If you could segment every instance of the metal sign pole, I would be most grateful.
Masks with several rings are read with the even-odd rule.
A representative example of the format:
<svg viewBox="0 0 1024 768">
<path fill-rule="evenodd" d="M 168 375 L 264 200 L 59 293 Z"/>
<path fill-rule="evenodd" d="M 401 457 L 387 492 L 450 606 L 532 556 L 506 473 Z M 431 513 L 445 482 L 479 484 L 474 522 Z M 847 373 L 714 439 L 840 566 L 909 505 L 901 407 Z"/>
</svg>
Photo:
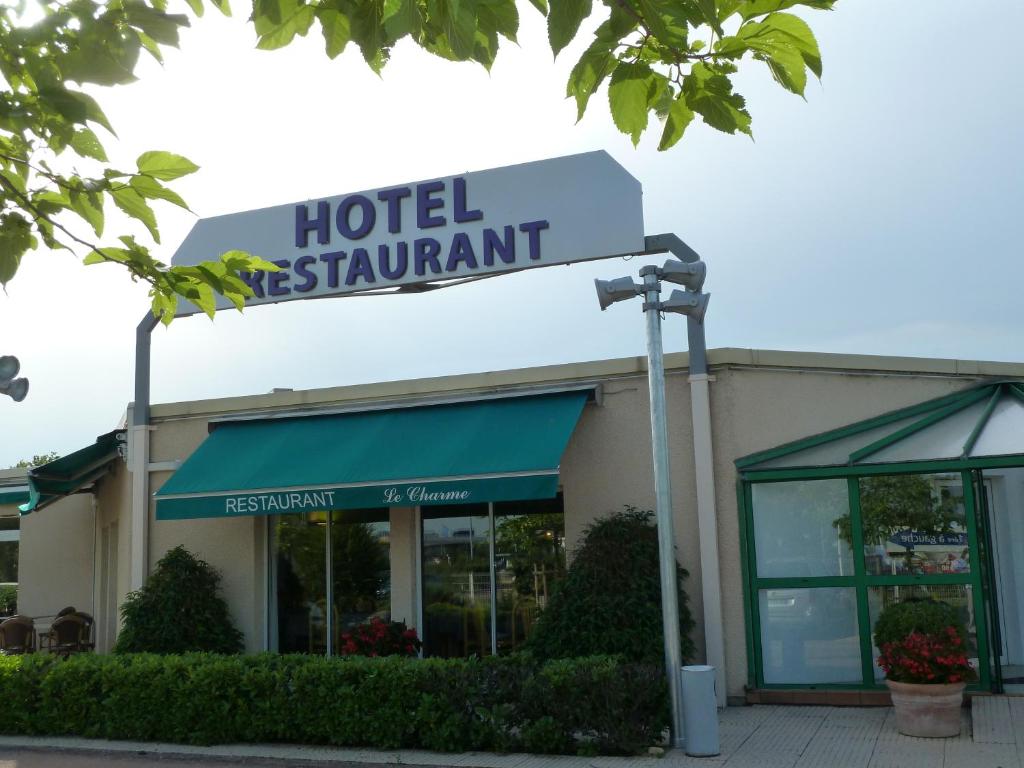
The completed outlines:
<svg viewBox="0 0 1024 768">
<path fill-rule="evenodd" d="M 664 366 L 660 311 L 660 284 L 656 266 L 646 266 L 640 272 L 643 282 L 648 358 L 648 368 L 657 525 L 659 544 L 659 559 L 665 659 L 671 704 L 671 735 L 673 748 L 683 748 L 685 741 L 684 734 L 681 675 L 682 659 L 679 626 L 678 589 L 672 513 Z"/>
</svg>

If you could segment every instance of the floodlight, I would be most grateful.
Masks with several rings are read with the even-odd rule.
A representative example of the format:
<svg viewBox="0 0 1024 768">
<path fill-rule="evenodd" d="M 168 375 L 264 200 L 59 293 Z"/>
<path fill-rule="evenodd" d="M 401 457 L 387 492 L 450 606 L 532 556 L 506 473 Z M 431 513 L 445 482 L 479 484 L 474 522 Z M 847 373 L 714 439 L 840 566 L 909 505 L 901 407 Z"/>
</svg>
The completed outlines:
<svg viewBox="0 0 1024 768">
<path fill-rule="evenodd" d="M 0 394 L 4 394 L 8 395 L 16 402 L 20 402 L 25 399 L 29 388 L 29 381 L 25 378 L 15 378 L 11 380 L 0 382 Z"/>
<path fill-rule="evenodd" d="M 706 276 L 706 265 L 703 261 L 683 262 L 673 259 L 668 259 L 658 273 L 659 278 L 665 281 L 681 285 L 690 290 L 699 292 L 704 284 Z"/>
<path fill-rule="evenodd" d="M 6 355 L 0 357 L 0 383 L 10 382 L 18 373 L 20 369 L 20 364 L 17 358 L 13 356 Z"/>
<path fill-rule="evenodd" d="M 643 291 L 643 286 L 636 284 L 630 277 L 626 277 L 608 281 L 595 279 L 595 284 L 601 309 L 603 311 L 609 306 L 614 303 L 635 297 Z"/>
<path fill-rule="evenodd" d="M 667 301 L 661 301 L 659 307 L 661 311 L 679 313 L 693 318 L 699 322 L 703 320 L 711 294 L 697 293 L 678 290 L 673 290 Z"/>
</svg>

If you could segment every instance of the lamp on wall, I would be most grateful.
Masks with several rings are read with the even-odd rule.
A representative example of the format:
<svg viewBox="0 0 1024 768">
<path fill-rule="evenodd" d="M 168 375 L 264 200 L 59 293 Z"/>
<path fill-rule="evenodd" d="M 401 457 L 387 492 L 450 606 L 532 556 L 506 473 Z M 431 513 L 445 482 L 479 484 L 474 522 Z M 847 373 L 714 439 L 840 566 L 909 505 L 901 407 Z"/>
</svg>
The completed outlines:
<svg viewBox="0 0 1024 768">
<path fill-rule="evenodd" d="M 6 355 L 0 357 L 0 393 L 8 395 L 16 402 L 20 402 L 25 399 L 29 388 L 29 381 L 25 378 L 15 378 L 20 370 L 20 364 L 17 357 Z"/>
</svg>

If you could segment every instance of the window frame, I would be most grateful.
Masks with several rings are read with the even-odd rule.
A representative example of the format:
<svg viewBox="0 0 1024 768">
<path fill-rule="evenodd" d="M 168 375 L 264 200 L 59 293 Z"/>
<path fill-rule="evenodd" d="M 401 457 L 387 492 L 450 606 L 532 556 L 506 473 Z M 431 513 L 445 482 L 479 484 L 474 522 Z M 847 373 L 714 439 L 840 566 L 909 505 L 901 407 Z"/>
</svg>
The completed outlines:
<svg viewBox="0 0 1024 768">
<path fill-rule="evenodd" d="M 800 471 L 782 472 L 774 471 L 767 477 L 741 477 L 737 484 L 741 541 L 741 564 L 743 575 L 749 684 L 755 688 L 776 689 L 885 690 L 884 681 L 875 681 L 871 618 L 868 598 L 871 587 L 956 584 L 970 586 L 975 622 L 978 651 L 978 680 L 968 687 L 974 690 L 987 690 L 991 686 L 988 635 L 983 589 L 983 562 L 980 556 L 977 507 L 973 474 L 966 468 L 948 468 L 940 464 L 926 469 L 919 466 L 909 467 L 879 466 L 868 472 L 861 471 L 824 473 Z M 968 574 L 868 575 L 866 571 L 860 499 L 860 481 L 862 477 L 884 475 L 938 475 L 959 477 L 963 491 L 965 518 L 972 569 Z M 811 589 L 823 587 L 855 588 L 862 677 L 860 683 L 765 683 L 759 593 L 765 589 Z M 753 503 L 753 486 L 762 483 L 812 481 L 841 478 L 846 480 L 851 524 L 854 573 L 849 576 L 816 576 L 763 578 L 758 576 Z"/>
</svg>

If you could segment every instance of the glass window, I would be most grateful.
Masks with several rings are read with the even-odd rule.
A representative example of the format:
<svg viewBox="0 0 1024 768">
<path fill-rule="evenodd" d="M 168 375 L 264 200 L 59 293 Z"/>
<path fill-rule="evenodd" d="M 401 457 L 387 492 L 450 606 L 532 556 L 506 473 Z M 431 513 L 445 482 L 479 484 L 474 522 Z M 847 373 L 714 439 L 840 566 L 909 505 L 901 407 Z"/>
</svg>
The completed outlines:
<svg viewBox="0 0 1024 768">
<path fill-rule="evenodd" d="M 860 478 L 860 499 L 866 574 L 877 575 L 970 574 L 971 567 L 963 492 L 958 475 L 897 475 Z"/>
<path fill-rule="evenodd" d="M 332 543 L 331 564 L 333 584 L 333 648 L 339 647 L 341 634 L 374 618 L 390 621 L 391 613 L 390 530 L 389 513 L 387 509 L 365 511 L 359 510 L 333 511 L 330 533 Z"/>
<path fill-rule="evenodd" d="M 761 578 L 787 577 L 853 576 L 854 571 L 850 535 L 849 496 L 847 480 L 819 480 L 756 484 L 752 486 L 753 515 L 757 576 Z"/>
<path fill-rule="evenodd" d="M 945 602 L 955 607 L 967 630 L 968 638 L 968 656 L 977 670 L 979 669 L 977 643 L 977 628 L 974 607 L 972 587 L 966 584 L 933 584 L 929 585 L 915 584 L 911 585 L 870 587 L 868 591 L 869 612 L 871 619 L 872 642 L 875 679 L 882 680 L 885 674 L 877 665 L 879 649 L 874 646 L 873 637 L 875 623 L 882 610 L 890 605 L 909 600 L 933 599 Z"/>
<path fill-rule="evenodd" d="M 767 684 L 799 684 L 860 683 L 862 675 L 855 588 L 824 588 L 762 589 L 759 593 L 763 680 Z"/>
<path fill-rule="evenodd" d="M 276 568 L 276 598 L 278 641 L 278 650 L 282 653 L 301 653 L 324 654 L 327 650 L 326 605 L 326 538 L 327 512 L 315 512 L 306 514 L 278 516 L 275 520 Z"/>
<path fill-rule="evenodd" d="M 341 633 L 374 617 L 390 620 L 390 535 L 389 512 L 386 508 L 366 510 L 322 511 L 303 514 L 284 515 L 274 518 L 273 549 L 275 559 L 277 648 L 280 653 L 324 654 L 339 647 Z M 328 566 L 332 572 L 332 643 L 328 649 L 328 629 L 327 600 Z M 330 564 L 327 555 L 328 537 L 331 543 Z"/>
<path fill-rule="evenodd" d="M 546 607 L 555 583 L 564 576 L 566 567 L 564 521 L 561 498 L 549 500 L 495 504 L 495 574 L 497 598 L 497 625 L 496 640 L 499 653 L 513 651 L 522 647 L 532 631 L 538 616 Z"/>
<path fill-rule="evenodd" d="M 491 612 L 490 529 L 488 504 L 437 506 L 423 509 L 422 550 L 423 630 L 424 654 L 428 656 L 459 657 L 491 654 Z"/>
<path fill-rule="evenodd" d="M 17 612 L 17 598 L 18 576 L 20 529 L 20 521 L 18 517 L 0 517 L 0 617 L 12 615 Z"/>
</svg>

